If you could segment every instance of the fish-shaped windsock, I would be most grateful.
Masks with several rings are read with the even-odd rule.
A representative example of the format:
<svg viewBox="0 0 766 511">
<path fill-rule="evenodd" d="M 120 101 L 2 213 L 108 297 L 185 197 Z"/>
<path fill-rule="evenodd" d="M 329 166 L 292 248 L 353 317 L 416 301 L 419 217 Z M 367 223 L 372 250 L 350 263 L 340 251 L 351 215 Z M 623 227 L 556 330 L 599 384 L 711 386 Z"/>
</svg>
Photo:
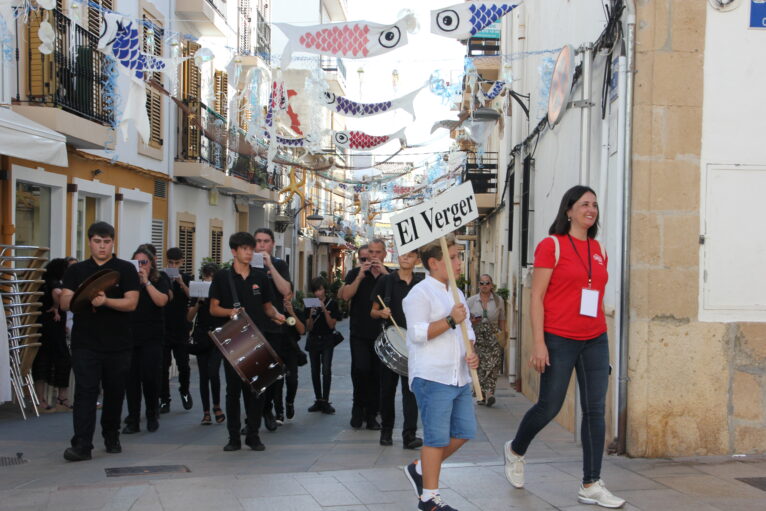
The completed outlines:
<svg viewBox="0 0 766 511">
<path fill-rule="evenodd" d="M 438 35 L 462 40 L 470 38 L 496 21 L 519 5 L 520 3 L 476 1 L 471 1 L 436 10 L 431 11 L 431 32 Z"/>
<path fill-rule="evenodd" d="M 371 135 L 358 131 L 337 131 L 333 133 L 333 141 L 335 145 L 340 147 L 358 150 L 371 150 L 379 147 L 393 140 L 399 139 L 404 144 L 406 144 L 405 129 L 403 128 L 394 134 L 381 136 Z"/>
<path fill-rule="evenodd" d="M 363 21 L 332 23 L 304 27 L 281 23 L 274 23 L 287 37 L 288 41 L 283 53 L 281 65 L 284 69 L 289 65 L 293 51 L 301 51 L 317 54 L 348 58 L 365 58 L 379 55 L 403 46 L 407 44 L 407 32 L 412 32 L 417 24 L 413 14 L 409 14 L 392 25 L 385 25 Z"/>
<path fill-rule="evenodd" d="M 342 96 L 337 96 L 333 93 L 329 91 L 324 93 L 326 103 L 326 107 L 342 115 L 350 117 L 367 117 L 395 110 L 400 108 L 406 111 L 415 119 L 414 104 L 413 106 L 414 99 L 422 89 L 422 87 L 410 93 L 397 99 L 376 103 L 359 103 Z"/>
</svg>

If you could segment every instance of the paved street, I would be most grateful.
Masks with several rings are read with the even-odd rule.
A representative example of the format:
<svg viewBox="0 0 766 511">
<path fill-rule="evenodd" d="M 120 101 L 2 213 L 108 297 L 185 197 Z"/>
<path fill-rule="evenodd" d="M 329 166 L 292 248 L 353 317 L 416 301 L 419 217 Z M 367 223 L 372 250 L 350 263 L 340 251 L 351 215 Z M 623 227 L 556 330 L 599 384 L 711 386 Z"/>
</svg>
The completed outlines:
<svg viewBox="0 0 766 511">
<path fill-rule="evenodd" d="M 351 430 L 349 426 L 351 391 L 348 342 L 344 342 L 335 353 L 332 399 L 337 415 L 307 414 L 306 409 L 313 401 L 308 366 L 301 368 L 296 418 L 273 433 L 261 431 L 266 451 L 222 452 L 227 437 L 225 425 L 200 426 L 201 411 L 197 402 L 190 412 L 182 410 L 175 385 L 171 414 L 163 415 L 157 433 L 142 433 L 122 436 L 123 455 L 106 455 L 97 432 L 92 462 L 68 463 L 61 456 L 71 434 L 71 414 L 64 413 L 48 414 L 25 422 L 9 404 L 0 408 L 0 456 L 14 456 L 20 452 L 28 463 L 0 467 L 0 510 L 208 510 L 213 509 L 267 511 L 356 510 L 387 511 L 416 509 L 416 499 L 400 467 L 413 459 L 413 453 L 402 449 L 396 431 L 394 447 L 379 447 L 377 432 Z M 441 475 L 444 499 L 460 510 L 570 510 L 594 508 L 576 504 L 580 467 L 580 451 L 570 434 L 556 425 L 548 426 L 528 452 L 527 487 L 523 490 L 512 489 L 503 476 L 502 449 L 530 402 L 501 383 L 495 408 L 477 407 L 480 429 L 478 438 L 457 454 Z M 647 460 L 607 457 L 602 475 L 610 489 L 630 502 L 626 509 L 657 510 L 753 510 L 766 508 L 766 492 L 737 480 L 741 478 L 766 478 L 766 456 Z M 105 475 L 106 468 L 184 464 L 189 473 L 111 477 Z M 347 336 L 347 321 L 342 326 Z"/>
</svg>

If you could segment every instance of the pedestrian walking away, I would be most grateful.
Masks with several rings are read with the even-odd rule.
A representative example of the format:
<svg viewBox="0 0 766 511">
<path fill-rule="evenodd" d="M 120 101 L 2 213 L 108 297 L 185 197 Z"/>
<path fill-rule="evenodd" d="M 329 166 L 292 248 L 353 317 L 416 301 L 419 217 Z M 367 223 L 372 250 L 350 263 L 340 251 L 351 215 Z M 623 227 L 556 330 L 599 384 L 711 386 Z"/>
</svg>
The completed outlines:
<svg viewBox="0 0 766 511">
<path fill-rule="evenodd" d="M 71 265 L 64 274 L 60 302 L 62 310 L 68 311 L 75 292 L 86 279 L 101 270 L 113 270 L 119 274 L 117 285 L 97 293 L 91 300 L 91 306 L 74 314 L 71 338 L 72 348 L 72 366 L 75 378 L 75 388 L 72 419 L 74 428 L 71 446 L 64 451 L 64 458 L 70 461 L 79 461 L 91 459 L 99 393 L 103 388 L 103 404 L 101 412 L 101 425 L 106 451 L 110 453 L 121 453 L 119 434 L 126 379 L 130 367 L 132 343 L 130 314 L 137 306 L 140 286 L 138 273 L 132 263 L 116 258 L 113 253 L 115 233 L 114 228 L 106 222 L 96 222 L 89 227 L 87 233 L 91 258 Z"/>
<path fill-rule="evenodd" d="M 480 364 L 477 371 L 484 400 L 478 401 L 479 405 L 493 406 L 496 400 L 494 395 L 496 386 L 497 378 L 501 368 L 505 338 L 505 313 L 502 299 L 494 293 L 494 286 L 491 276 L 484 274 L 479 277 L 479 293 L 468 298 L 467 302 L 472 324 L 477 337 L 475 348 L 480 360 Z"/>
<path fill-rule="evenodd" d="M 540 373 L 539 401 L 525 414 L 513 440 L 506 442 L 504 450 L 506 477 L 515 488 L 524 487 L 525 455 L 532 440 L 558 413 L 564 401 L 573 369 L 575 370 L 579 387 L 582 416 L 583 479 L 577 496 L 578 502 L 610 508 L 621 508 L 626 501 L 610 493 L 601 479 L 601 469 L 605 440 L 605 403 L 609 372 L 609 353 L 606 322 L 603 307 L 603 297 L 608 278 L 606 252 L 595 238 L 598 232 L 599 210 L 595 192 L 586 186 L 575 186 L 564 194 L 556 217 L 549 230 L 550 236 L 539 243 L 535 252 L 531 299 L 531 319 L 533 347 L 529 365 Z"/>
<path fill-rule="evenodd" d="M 379 443 L 385 446 L 393 445 L 392 434 L 395 423 L 395 400 L 397 385 L 401 380 L 402 407 L 403 421 L 402 436 L 403 448 L 416 449 L 423 445 L 422 439 L 417 436 L 418 409 L 415 397 L 410 389 L 407 377 L 400 375 L 383 363 L 380 367 L 380 393 L 381 431 Z M 379 278 L 371 296 L 372 304 L 371 317 L 378 320 L 393 321 L 397 328 L 406 331 L 407 321 L 403 308 L 403 301 L 412 288 L 425 278 L 422 274 L 415 274 L 413 270 L 419 260 L 416 250 L 398 256 L 399 269 Z M 378 297 L 383 299 L 386 308 L 379 302 Z"/>
<path fill-rule="evenodd" d="M 420 459 L 406 466 L 404 470 L 418 497 L 418 509 L 422 511 L 450 511 L 455 509 L 444 503 L 439 491 L 439 479 L 442 463 L 476 435 L 476 420 L 472 398 L 470 370 L 479 366 L 478 356 L 473 352 L 468 355 L 458 326 L 467 319 L 468 312 L 463 294 L 458 290 L 460 300 L 457 304 L 447 286 L 449 282 L 447 264 L 452 264 L 455 272 L 459 270 L 460 262 L 454 235 L 450 234 L 446 238 L 448 253 L 444 255 L 439 239 L 420 248 L 420 257 L 429 275 L 412 289 L 403 302 L 407 322 L 408 372 L 410 386 L 416 397 L 424 432 L 424 442 Z M 467 327 L 469 339 L 475 342 L 475 335 L 469 323 Z"/>
</svg>

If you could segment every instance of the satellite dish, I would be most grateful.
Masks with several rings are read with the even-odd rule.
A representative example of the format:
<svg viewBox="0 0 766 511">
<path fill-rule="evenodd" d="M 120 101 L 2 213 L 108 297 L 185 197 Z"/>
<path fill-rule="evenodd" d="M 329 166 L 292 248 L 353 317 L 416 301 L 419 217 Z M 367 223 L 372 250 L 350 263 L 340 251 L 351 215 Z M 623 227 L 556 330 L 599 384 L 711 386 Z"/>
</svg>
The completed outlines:
<svg viewBox="0 0 766 511">
<path fill-rule="evenodd" d="M 719 11 L 724 12 L 732 10 L 739 6 L 741 0 L 709 0 L 710 5 L 715 9 Z M 763 0 L 755 0 L 757 4 Z"/>
<path fill-rule="evenodd" d="M 552 74 L 548 103 L 548 122 L 551 127 L 555 126 L 560 120 L 566 108 L 571 92 L 574 69 L 574 50 L 571 45 L 564 45 L 560 51 Z"/>
</svg>

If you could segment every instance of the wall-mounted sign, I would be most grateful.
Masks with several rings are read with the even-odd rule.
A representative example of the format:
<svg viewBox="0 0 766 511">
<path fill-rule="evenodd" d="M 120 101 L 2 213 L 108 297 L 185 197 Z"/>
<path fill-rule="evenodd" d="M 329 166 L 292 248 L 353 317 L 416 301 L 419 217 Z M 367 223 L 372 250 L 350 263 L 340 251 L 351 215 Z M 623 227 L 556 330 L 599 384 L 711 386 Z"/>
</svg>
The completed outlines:
<svg viewBox="0 0 766 511">
<path fill-rule="evenodd" d="M 766 0 L 751 0 L 750 19 L 750 28 L 766 29 Z"/>
<path fill-rule="evenodd" d="M 500 20 L 497 20 L 489 26 L 475 34 L 472 38 L 482 39 L 499 40 L 501 39 L 501 29 L 502 25 Z"/>
<path fill-rule="evenodd" d="M 555 126 L 558 123 L 566 109 L 571 92 L 574 69 L 574 50 L 571 45 L 564 45 L 560 51 L 552 74 L 548 105 L 548 121 L 551 127 Z"/>
</svg>

